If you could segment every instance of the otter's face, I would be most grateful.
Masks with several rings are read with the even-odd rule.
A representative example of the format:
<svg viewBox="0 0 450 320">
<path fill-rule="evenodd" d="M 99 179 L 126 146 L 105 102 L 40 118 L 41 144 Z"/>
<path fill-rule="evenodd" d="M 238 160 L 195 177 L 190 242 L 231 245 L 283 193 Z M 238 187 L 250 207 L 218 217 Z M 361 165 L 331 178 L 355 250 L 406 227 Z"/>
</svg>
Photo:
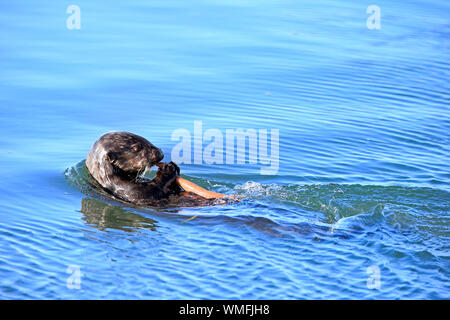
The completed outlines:
<svg viewBox="0 0 450 320">
<path fill-rule="evenodd" d="M 128 132 L 115 132 L 105 135 L 103 143 L 107 152 L 107 158 L 110 163 L 116 167 L 124 171 L 128 174 L 136 174 L 145 170 L 157 164 L 163 159 L 164 155 L 161 149 L 158 148 L 144 138 Z"/>
</svg>

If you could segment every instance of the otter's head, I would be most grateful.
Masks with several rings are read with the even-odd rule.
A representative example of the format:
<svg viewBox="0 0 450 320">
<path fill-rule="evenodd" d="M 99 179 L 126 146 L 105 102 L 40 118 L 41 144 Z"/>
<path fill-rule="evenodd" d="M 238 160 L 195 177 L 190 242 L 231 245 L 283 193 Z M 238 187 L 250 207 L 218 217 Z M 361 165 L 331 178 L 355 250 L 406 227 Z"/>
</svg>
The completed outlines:
<svg viewBox="0 0 450 320">
<path fill-rule="evenodd" d="M 144 171 L 160 162 L 164 156 L 162 150 L 158 148 L 144 138 L 128 132 L 112 132 L 104 135 L 95 143 L 89 154 L 87 163 L 89 170 L 91 165 L 95 168 L 94 162 L 99 162 L 98 165 L 101 163 L 106 162 L 110 164 L 116 173 L 125 178 L 131 179 L 136 177 Z"/>
</svg>

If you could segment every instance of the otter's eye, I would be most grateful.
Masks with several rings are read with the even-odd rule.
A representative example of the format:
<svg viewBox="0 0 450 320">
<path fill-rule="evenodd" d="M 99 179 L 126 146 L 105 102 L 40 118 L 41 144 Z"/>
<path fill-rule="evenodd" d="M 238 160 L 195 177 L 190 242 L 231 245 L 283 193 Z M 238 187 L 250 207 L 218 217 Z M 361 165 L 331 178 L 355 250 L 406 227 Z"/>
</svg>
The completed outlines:
<svg viewBox="0 0 450 320">
<path fill-rule="evenodd" d="M 140 145 L 136 145 L 132 147 L 131 150 L 133 152 L 139 152 L 141 150 L 141 146 Z"/>
</svg>

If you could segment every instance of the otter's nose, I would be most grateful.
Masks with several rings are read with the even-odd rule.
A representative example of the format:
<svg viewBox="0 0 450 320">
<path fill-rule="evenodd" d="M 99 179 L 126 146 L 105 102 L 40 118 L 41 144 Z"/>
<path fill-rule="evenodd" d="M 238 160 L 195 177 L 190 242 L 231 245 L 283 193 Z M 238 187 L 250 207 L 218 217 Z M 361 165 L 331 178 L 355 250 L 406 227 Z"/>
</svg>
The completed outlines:
<svg viewBox="0 0 450 320">
<path fill-rule="evenodd" d="M 162 150 L 158 148 L 156 148 L 155 153 L 155 158 L 157 163 L 161 161 L 164 157 L 164 154 Z"/>
</svg>

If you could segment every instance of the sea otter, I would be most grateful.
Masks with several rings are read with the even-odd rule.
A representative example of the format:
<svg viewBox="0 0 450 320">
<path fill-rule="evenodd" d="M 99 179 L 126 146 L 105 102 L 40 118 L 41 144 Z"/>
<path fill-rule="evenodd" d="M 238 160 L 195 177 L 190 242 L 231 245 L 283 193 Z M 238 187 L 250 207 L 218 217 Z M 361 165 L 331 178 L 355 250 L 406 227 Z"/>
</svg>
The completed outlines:
<svg viewBox="0 0 450 320">
<path fill-rule="evenodd" d="M 176 181 L 180 174 L 180 169 L 174 162 L 162 163 L 161 160 L 165 157 L 162 151 L 144 138 L 130 132 L 111 132 L 103 135 L 94 143 L 89 152 L 86 161 L 86 165 L 93 178 L 108 192 L 118 199 L 138 205 L 152 206 L 156 207 L 213 205 L 217 203 L 217 199 L 208 199 L 193 193 L 184 191 Z M 153 180 L 140 176 L 146 171 L 155 165 L 159 167 Z"/>
</svg>

